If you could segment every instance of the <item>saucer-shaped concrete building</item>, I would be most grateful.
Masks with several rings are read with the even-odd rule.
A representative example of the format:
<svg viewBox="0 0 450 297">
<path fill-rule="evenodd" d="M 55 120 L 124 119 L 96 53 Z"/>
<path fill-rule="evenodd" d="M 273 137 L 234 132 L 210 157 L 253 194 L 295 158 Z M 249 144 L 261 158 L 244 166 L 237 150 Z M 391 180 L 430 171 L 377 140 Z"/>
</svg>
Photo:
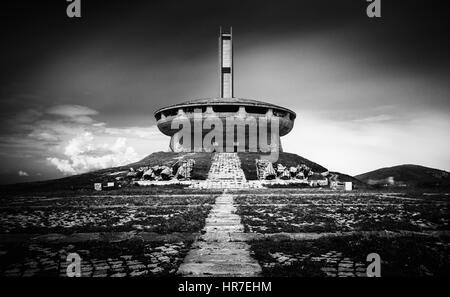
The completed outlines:
<svg viewBox="0 0 450 297">
<path fill-rule="evenodd" d="M 280 137 L 289 133 L 293 127 L 296 116 L 294 112 L 284 107 L 256 100 L 234 97 L 232 29 L 228 32 L 220 31 L 219 42 L 219 60 L 220 96 L 215 98 L 208 98 L 193 100 L 161 108 L 155 112 L 158 127 L 162 133 L 171 137 L 170 146 L 171 150 L 175 152 L 205 151 L 228 152 L 269 152 L 275 150 L 282 151 Z"/>
</svg>

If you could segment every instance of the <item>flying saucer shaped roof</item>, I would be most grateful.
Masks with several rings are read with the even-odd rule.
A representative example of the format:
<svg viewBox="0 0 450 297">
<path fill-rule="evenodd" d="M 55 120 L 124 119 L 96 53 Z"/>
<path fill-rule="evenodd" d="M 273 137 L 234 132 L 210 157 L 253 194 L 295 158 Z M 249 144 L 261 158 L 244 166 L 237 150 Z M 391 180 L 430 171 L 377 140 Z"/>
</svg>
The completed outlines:
<svg viewBox="0 0 450 297">
<path fill-rule="evenodd" d="M 214 106 L 220 105 L 247 106 L 251 106 L 267 108 L 276 109 L 291 113 L 296 117 L 296 113 L 289 109 L 273 104 L 251 99 L 237 98 L 205 98 L 201 99 L 197 99 L 176 104 L 161 108 L 154 112 L 155 115 L 163 111 L 187 107 Z"/>
</svg>

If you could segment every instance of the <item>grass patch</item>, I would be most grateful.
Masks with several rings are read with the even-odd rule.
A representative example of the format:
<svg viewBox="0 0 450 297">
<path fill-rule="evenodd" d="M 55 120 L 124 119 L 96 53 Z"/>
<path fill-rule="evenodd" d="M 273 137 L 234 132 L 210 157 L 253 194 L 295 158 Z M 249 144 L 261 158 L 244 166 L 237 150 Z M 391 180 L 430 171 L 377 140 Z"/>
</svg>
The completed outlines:
<svg viewBox="0 0 450 297">
<path fill-rule="evenodd" d="M 0 233 L 36 233 L 40 234 L 57 233 L 68 234 L 80 232 L 116 232 L 131 231 L 135 230 L 139 231 L 156 232 L 162 234 L 166 234 L 174 232 L 199 232 L 205 224 L 205 220 L 211 208 L 210 204 L 194 207 L 175 206 L 170 208 L 164 207 L 133 208 L 127 207 L 102 208 L 92 209 L 87 208 L 65 207 L 54 209 L 44 209 L 40 210 L 24 208 L 18 209 L 11 209 L 0 211 L 1 217 Z"/>
<path fill-rule="evenodd" d="M 386 230 L 395 231 L 406 230 L 413 231 L 436 230 L 449 230 L 450 226 L 448 218 L 450 214 L 447 204 L 437 204 L 430 201 L 406 201 L 397 199 L 374 196 L 358 197 L 341 196 L 313 197 L 265 196 L 240 195 L 236 200 L 238 204 L 237 212 L 241 217 L 246 232 L 274 233 L 283 232 L 316 232 L 359 231 L 373 231 Z"/>
</svg>

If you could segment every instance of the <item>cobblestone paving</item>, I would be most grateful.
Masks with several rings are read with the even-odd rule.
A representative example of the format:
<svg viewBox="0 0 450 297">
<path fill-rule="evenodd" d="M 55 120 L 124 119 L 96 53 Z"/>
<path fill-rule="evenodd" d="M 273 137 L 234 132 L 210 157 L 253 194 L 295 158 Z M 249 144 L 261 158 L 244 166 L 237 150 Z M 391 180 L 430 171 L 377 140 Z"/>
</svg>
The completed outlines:
<svg viewBox="0 0 450 297">
<path fill-rule="evenodd" d="M 82 276 L 154 276 L 173 275 L 184 258 L 197 234 L 203 227 L 210 208 L 210 202 L 214 202 L 214 196 L 208 195 L 159 196 L 113 195 L 109 196 L 55 197 L 24 197 L 17 199 L 2 199 L 0 223 L 0 276 L 65 276 L 68 263 L 65 259 L 70 252 L 78 253 L 82 259 Z"/>
<path fill-rule="evenodd" d="M 117 244 L 103 243 L 95 243 L 72 245 L 65 245 L 33 244 L 23 247 L 0 245 L 1 276 L 25 277 L 34 276 L 67 276 L 67 254 L 74 252 L 79 254 L 82 259 L 81 264 L 81 272 L 83 277 L 161 276 L 166 275 L 174 275 L 188 250 L 189 242 L 165 243 L 146 243 L 126 242 Z"/>
<path fill-rule="evenodd" d="M 263 269 L 263 276 L 306 276 L 341 277 L 367 277 L 367 255 L 374 252 L 380 255 L 382 276 L 446 276 L 450 275 L 450 242 L 448 237 L 412 236 L 401 236 L 383 237 L 361 234 L 355 235 L 322 238 L 313 240 L 295 241 L 286 240 L 282 241 L 258 240 L 250 242 L 252 249 Z"/>
<path fill-rule="evenodd" d="M 292 265 L 304 262 L 315 262 L 320 263 L 321 268 L 320 269 L 324 274 L 324 276 L 331 277 L 366 277 L 367 264 L 362 262 L 355 261 L 350 258 L 344 257 L 341 252 L 331 251 L 328 253 L 315 257 L 310 254 L 291 255 L 280 252 L 270 253 L 270 255 L 273 259 L 273 262 L 264 263 L 263 268 L 272 268 L 278 265 L 286 267 L 292 266 Z"/>
<path fill-rule="evenodd" d="M 218 197 L 212 194 L 174 195 L 167 194 L 151 195 L 116 195 L 60 197 L 20 197 L 16 199 L 0 199 L 0 276 L 66 276 L 67 258 L 69 252 L 79 253 L 82 259 L 82 276 L 90 277 L 158 276 L 182 274 L 199 275 L 259 275 L 284 275 L 288 272 L 296 276 L 364 277 L 367 263 L 360 255 L 355 257 L 355 251 L 362 248 L 365 252 L 378 244 L 388 267 L 394 265 L 394 274 L 404 270 L 406 275 L 449 275 L 449 200 L 442 195 L 412 196 L 402 193 L 353 192 L 349 193 L 268 189 L 244 192 L 233 189 Z M 339 249 L 335 243 L 323 246 L 323 242 L 338 241 L 354 236 L 353 246 Z M 307 249 L 287 248 L 282 245 L 302 246 L 305 241 L 314 243 Z M 225 156 L 217 155 L 217 163 L 235 159 L 232 154 Z M 224 179 L 231 179 L 233 170 L 226 165 Z M 254 244 L 270 244 L 273 248 L 264 247 L 255 253 Z M 214 167 L 213 180 L 220 174 L 220 169 Z M 204 233 L 192 244 L 199 232 L 203 228 Z M 177 235 L 176 232 L 185 232 L 191 236 Z"/>
</svg>

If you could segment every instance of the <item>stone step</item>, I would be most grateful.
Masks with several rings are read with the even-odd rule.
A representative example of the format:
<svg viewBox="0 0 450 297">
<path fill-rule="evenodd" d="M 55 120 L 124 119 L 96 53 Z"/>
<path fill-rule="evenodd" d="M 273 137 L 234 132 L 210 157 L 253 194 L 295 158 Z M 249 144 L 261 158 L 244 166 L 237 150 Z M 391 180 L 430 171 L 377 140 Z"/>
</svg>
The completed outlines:
<svg viewBox="0 0 450 297">
<path fill-rule="evenodd" d="M 221 227 L 215 226 L 207 226 L 202 230 L 205 230 L 207 232 L 215 232 L 219 231 L 230 232 L 242 232 L 244 231 L 244 227 L 242 226 L 219 226 Z"/>
<path fill-rule="evenodd" d="M 179 272 L 185 276 L 225 276 L 229 277 L 232 276 L 247 277 L 251 277 L 258 276 L 261 272 L 261 266 L 257 263 L 197 263 L 190 263 L 183 266 L 184 267 L 180 267 Z"/>
<path fill-rule="evenodd" d="M 250 264 L 252 265 L 256 263 L 253 261 L 249 261 L 247 256 L 243 253 L 239 253 L 237 252 L 230 257 L 230 253 L 208 253 L 207 254 L 201 253 L 193 253 L 188 256 L 187 259 L 191 263 L 209 263 L 216 264 L 214 263 L 225 264 L 230 264 L 232 265 L 237 263 L 240 264 Z"/>
<path fill-rule="evenodd" d="M 211 188 L 226 188 L 230 189 L 235 188 L 248 188 L 248 184 L 246 180 L 245 175 L 241 168 L 240 160 L 237 153 L 215 153 L 212 158 L 212 163 L 208 175 L 208 179 L 203 185 L 199 185 L 198 187 Z"/>
<path fill-rule="evenodd" d="M 240 217 L 236 219 L 223 221 L 224 220 L 210 219 L 206 219 L 206 223 L 210 226 L 234 226 L 241 223 Z"/>
<path fill-rule="evenodd" d="M 203 248 L 194 249 L 189 253 L 189 257 L 185 258 L 187 259 L 191 259 L 190 257 L 206 255 L 226 255 L 230 256 L 229 260 L 230 259 L 236 255 L 245 255 L 247 256 L 247 260 L 252 258 L 248 258 L 248 250 L 246 249 L 248 245 L 244 247 L 241 248 L 230 246 L 235 243 L 229 242 L 208 242 L 208 244 L 212 248 L 208 248 L 204 246 Z M 212 247 L 216 245 L 223 244 L 223 243 L 227 243 L 228 244 L 228 248 L 224 248 L 220 249 Z"/>
<path fill-rule="evenodd" d="M 206 221 L 209 225 L 221 226 L 232 225 L 240 224 L 241 223 L 241 219 L 239 217 L 235 218 L 226 218 L 225 215 L 220 216 L 222 217 L 217 217 L 215 216 L 211 218 L 207 218 Z"/>
</svg>

